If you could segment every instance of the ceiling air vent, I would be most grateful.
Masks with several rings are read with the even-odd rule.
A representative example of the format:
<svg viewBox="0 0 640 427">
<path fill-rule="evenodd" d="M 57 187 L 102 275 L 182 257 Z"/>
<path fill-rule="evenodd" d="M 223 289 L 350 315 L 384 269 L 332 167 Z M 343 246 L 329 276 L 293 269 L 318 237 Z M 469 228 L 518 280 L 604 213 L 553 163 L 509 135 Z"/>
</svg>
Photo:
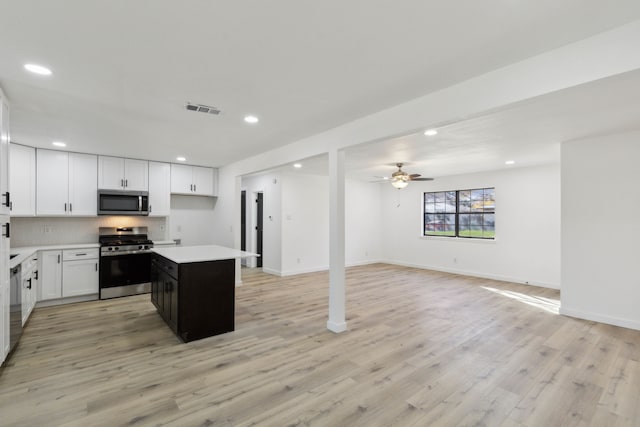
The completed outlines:
<svg viewBox="0 0 640 427">
<path fill-rule="evenodd" d="M 210 106 L 199 104 L 193 104 L 189 102 L 187 102 L 185 106 L 186 110 L 192 111 L 210 114 L 218 115 L 222 112 L 218 108 Z"/>
</svg>

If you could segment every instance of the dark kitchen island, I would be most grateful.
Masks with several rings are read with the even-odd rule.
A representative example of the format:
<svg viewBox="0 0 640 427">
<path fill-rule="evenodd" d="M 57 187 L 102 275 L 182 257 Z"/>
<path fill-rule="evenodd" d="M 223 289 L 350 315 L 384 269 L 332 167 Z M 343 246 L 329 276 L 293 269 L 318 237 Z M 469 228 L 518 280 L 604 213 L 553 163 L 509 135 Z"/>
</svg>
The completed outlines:
<svg viewBox="0 0 640 427">
<path fill-rule="evenodd" d="M 151 278 L 151 300 L 166 323 L 184 343 L 232 331 L 234 330 L 235 298 L 235 263 L 238 258 L 257 256 L 251 253 L 215 245 L 156 248 L 152 249 Z"/>
</svg>

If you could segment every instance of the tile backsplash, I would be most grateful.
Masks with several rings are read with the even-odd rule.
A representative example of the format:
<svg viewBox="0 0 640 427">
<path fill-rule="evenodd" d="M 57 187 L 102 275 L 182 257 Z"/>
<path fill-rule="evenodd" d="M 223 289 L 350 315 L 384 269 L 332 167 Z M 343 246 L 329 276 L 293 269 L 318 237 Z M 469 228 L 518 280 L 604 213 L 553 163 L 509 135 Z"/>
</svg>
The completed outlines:
<svg viewBox="0 0 640 427">
<path fill-rule="evenodd" d="M 120 216 L 101 216 L 97 217 L 32 217 L 11 217 L 11 247 L 38 246 L 60 244 L 91 243 L 98 243 L 98 227 L 148 226 L 149 237 L 153 240 L 166 240 L 168 235 L 167 230 L 167 218 Z"/>
</svg>

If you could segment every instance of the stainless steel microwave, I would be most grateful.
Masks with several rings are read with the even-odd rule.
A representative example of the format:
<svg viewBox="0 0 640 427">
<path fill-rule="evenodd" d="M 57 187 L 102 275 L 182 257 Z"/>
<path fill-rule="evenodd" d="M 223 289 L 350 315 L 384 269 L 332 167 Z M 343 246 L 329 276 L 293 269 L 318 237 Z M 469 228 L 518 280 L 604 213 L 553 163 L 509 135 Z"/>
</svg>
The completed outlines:
<svg viewBox="0 0 640 427">
<path fill-rule="evenodd" d="M 141 216 L 147 216 L 149 212 L 148 192 L 139 191 L 98 190 L 98 215 L 125 215 L 130 216 L 134 215 Z"/>
</svg>

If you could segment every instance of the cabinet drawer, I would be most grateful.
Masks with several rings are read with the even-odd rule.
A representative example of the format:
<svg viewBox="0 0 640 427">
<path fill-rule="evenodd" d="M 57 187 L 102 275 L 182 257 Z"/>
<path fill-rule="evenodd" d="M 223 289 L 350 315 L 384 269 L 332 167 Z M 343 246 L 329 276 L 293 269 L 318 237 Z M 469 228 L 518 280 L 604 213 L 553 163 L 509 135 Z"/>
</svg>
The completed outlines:
<svg viewBox="0 0 640 427">
<path fill-rule="evenodd" d="M 156 265 L 159 271 L 163 271 L 177 280 L 178 274 L 178 264 L 166 259 L 163 257 L 154 254 L 152 257 L 152 263 Z"/>
<path fill-rule="evenodd" d="M 99 248 L 85 248 L 83 249 L 71 249 L 63 250 L 63 261 L 68 261 L 86 259 L 97 259 L 99 256 Z"/>
</svg>

